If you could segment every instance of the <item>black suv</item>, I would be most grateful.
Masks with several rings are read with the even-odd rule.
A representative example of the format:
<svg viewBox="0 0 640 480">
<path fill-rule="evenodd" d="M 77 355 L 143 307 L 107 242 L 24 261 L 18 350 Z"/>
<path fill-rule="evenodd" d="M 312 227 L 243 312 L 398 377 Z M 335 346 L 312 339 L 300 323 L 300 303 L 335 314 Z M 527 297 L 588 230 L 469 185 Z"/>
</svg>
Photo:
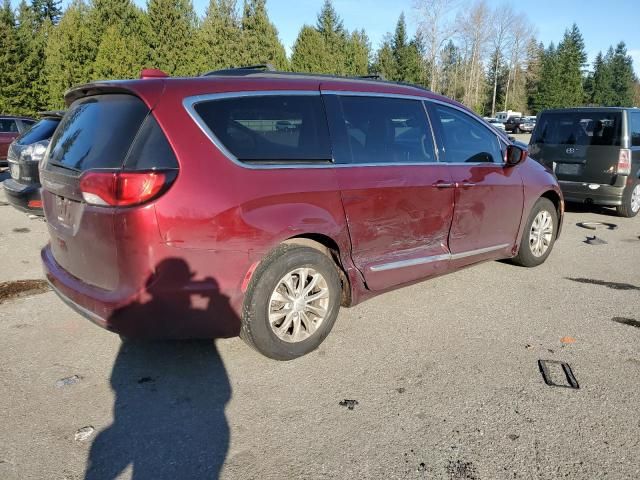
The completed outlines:
<svg viewBox="0 0 640 480">
<path fill-rule="evenodd" d="M 41 120 L 28 130 L 20 135 L 9 147 L 7 158 L 11 177 L 2 183 L 8 201 L 16 208 L 38 214 L 42 214 L 42 204 L 40 196 L 40 183 L 38 167 L 47 149 L 49 141 L 61 120 L 64 112 L 55 111 L 53 112 L 43 112 Z"/>
<path fill-rule="evenodd" d="M 532 157 L 553 170 L 562 189 L 566 201 L 590 203 L 607 206 L 616 206 L 619 216 L 634 217 L 640 210 L 640 110 L 636 108 L 595 108 L 584 108 L 548 110 L 541 113 L 531 138 L 529 150 Z"/>
</svg>

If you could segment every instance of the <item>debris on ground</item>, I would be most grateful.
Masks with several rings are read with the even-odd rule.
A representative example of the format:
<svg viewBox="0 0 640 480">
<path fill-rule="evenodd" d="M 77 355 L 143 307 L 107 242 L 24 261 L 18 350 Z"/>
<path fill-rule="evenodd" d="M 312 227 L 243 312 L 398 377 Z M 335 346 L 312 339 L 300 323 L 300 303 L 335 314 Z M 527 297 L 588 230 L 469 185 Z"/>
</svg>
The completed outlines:
<svg viewBox="0 0 640 480">
<path fill-rule="evenodd" d="M 355 406 L 359 404 L 360 403 L 356 400 L 345 399 L 342 401 L 338 403 L 340 404 L 338 405 L 347 407 L 350 410 L 354 410 Z"/>
<path fill-rule="evenodd" d="M 399 393 L 403 393 L 407 390 L 403 387 L 400 387 L 395 390 Z"/>
<path fill-rule="evenodd" d="M 520 436 L 516 434 L 510 434 L 506 436 L 508 437 L 508 438 L 513 441 L 517 440 Z"/>
<path fill-rule="evenodd" d="M 20 228 L 14 228 L 12 231 L 15 233 L 29 233 L 31 229 L 24 227 Z"/>
<path fill-rule="evenodd" d="M 599 226 L 604 226 L 608 228 L 606 229 L 612 230 L 616 230 L 619 226 L 616 224 L 605 222 L 599 222 L 595 221 L 593 222 L 578 222 L 576 225 L 579 227 L 587 229 L 594 230 Z"/>
<path fill-rule="evenodd" d="M 630 284 L 625 283 L 611 282 L 599 280 L 586 278 L 577 278 L 565 277 L 565 279 L 580 283 L 598 285 L 617 290 L 640 290 L 640 287 Z"/>
<path fill-rule="evenodd" d="M 77 441 L 82 442 L 87 440 L 91 437 L 95 430 L 93 426 L 86 426 L 77 430 L 73 438 Z"/>
<path fill-rule="evenodd" d="M 580 389 L 579 385 L 568 363 L 554 360 L 544 360 L 540 359 L 538 362 L 538 366 L 543 378 L 544 382 L 549 386 L 561 387 L 575 389 Z M 556 381 L 559 377 L 564 376 L 563 384 L 557 382 L 561 380 Z M 555 375 L 552 375 L 551 367 L 555 370 Z M 558 374 L 562 371 L 562 375 Z"/>
<path fill-rule="evenodd" d="M 470 462 L 464 462 L 460 460 L 453 461 L 451 459 L 447 467 L 447 472 L 451 480 L 478 480 L 477 473 L 475 466 Z"/>
<path fill-rule="evenodd" d="M 614 317 L 613 316 L 612 321 L 622 324 L 632 326 L 638 328 L 640 328 L 640 321 L 634 319 L 622 317 Z"/>
<path fill-rule="evenodd" d="M 595 236 L 591 237 L 587 236 L 585 241 L 583 242 L 590 245 L 604 245 L 608 244 L 608 242 L 594 235 Z"/>
<path fill-rule="evenodd" d="M 418 472 L 422 472 L 426 471 L 426 464 L 423 462 L 421 462 L 418 467 L 417 470 Z"/>
<path fill-rule="evenodd" d="M 63 378 L 56 381 L 55 386 L 58 388 L 60 388 L 78 383 L 82 378 L 82 377 L 78 375 L 74 375 L 72 376 Z"/>
<path fill-rule="evenodd" d="M 0 282 L 0 304 L 7 300 L 12 298 L 38 294 L 49 291 L 50 288 L 48 284 L 45 280 L 20 280 L 16 281 Z"/>
<path fill-rule="evenodd" d="M 576 339 L 572 337 L 568 336 L 565 336 L 560 339 L 560 341 L 561 343 L 566 344 L 572 344 L 576 342 Z"/>
</svg>

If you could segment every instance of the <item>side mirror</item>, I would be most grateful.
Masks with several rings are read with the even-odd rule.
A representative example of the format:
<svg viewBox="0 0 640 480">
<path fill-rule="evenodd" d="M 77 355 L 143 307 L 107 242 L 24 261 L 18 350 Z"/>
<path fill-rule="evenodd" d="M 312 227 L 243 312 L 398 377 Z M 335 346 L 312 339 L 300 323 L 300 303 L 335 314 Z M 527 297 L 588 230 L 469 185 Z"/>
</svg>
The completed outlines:
<svg viewBox="0 0 640 480">
<path fill-rule="evenodd" d="M 506 152 L 506 166 L 513 166 L 517 165 L 523 161 L 524 161 L 528 154 L 527 150 L 521 148 L 515 145 L 508 145 Z"/>
</svg>

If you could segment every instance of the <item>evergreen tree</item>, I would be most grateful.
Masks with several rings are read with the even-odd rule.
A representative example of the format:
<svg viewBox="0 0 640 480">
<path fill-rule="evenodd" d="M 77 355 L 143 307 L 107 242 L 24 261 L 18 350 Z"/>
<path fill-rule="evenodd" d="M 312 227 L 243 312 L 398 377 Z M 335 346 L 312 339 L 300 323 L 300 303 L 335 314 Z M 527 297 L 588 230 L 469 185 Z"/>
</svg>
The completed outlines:
<svg viewBox="0 0 640 480">
<path fill-rule="evenodd" d="M 370 52 L 371 48 L 369 39 L 363 28 L 361 31 L 356 30 L 351 33 L 347 41 L 345 70 L 347 75 L 356 76 L 363 76 L 368 74 Z"/>
<path fill-rule="evenodd" d="M 18 11 L 17 43 L 19 56 L 21 60 L 16 67 L 15 76 L 16 95 L 14 99 L 17 107 L 13 110 L 19 113 L 32 115 L 46 108 L 48 101 L 46 94 L 46 81 L 44 69 L 44 60 L 48 32 L 51 28 L 51 21 L 47 18 L 42 22 L 39 12 L 35 10 L 33 6 L 29 5 L 24 0 L 19 4 Z"/>
<path fill-rule="evenodd" d="M 526 48 L 526 59 L 525 80 L 527 103 L 528 110 L 533 113 L 539 112 L 536 106 L 538 95 L 539 84 L 541 81 L 541 74 L 545 51 L 543 43 L 537 43 L 535 39 L 531 39 Z"/>
<path fill-rule="evenodd" d="M 150 50 L 150 63 L 154 68 L 158 68 L 171 75 L 189 75 L 197 73 L 198 68 L 194 43 L 194 36 L 196 31 L 197 19 L 191 0 L 149 0 L 147 9 L 148 13 L 149 32 L 148 39 Z"/>
<path fill-rule="evenodd" d="M 204 19 L 197 35 L 198 61 L 199 72 L 204 72 L 212 70 L 240 66 L 239 47 L 241 32 L 235 0 L 211 0 Z"/>
<path fill-rule="evenodd" d="M 244 5 L 242 21 L 241 48 L 239 57 L 243 65 L 262 64 L 272 64 L 276 69 L 283 70 L 287 70 L 288 64 L 285 49 L 278 37 L 278 33 L 276 28 L 269 20 L 266 8 L 266 0 L 246 0 Z"/>
<path fill-rule="evenodd" d="M 324 39 L 325 47 L 329 54 L 330 64 L 325 66 L 324 70 L 328 73 L 343 75 L 346 73 L 346 47 L 348 34 L 344 27 L 341 19 L 338 15 L 332 4 L 331 0 L 325 0 L 317 19 L 316 28 Z"/>
<path fill-rule="evenodd" d="M 609 67 L 611 74 L 611 90 L 613 93 L 613 101 L 608 106 L 615 106 L 628 107 L 633 106 L 634 100 L 634 86 L 636 79 L 633 68 L 633 60 L 631 56 L 627 55 L 627 50 L 624 42 L 620 42 L 616 47 L 610 60 Z"/>
<path fill-rule="evenodd" d="M 551 108 L 561 108 L 565 106 L 564 89 L 563 80 L 561 75 L 559 57 L 553 41 L 541 57 L 540 78 L 533 103 L 533 111 L 538 112 L 544 109 Z"/>
<path fill-rule="evenodd" d="M 92 33 L 88 25 L 89 9 L 86 3 L 82 0 L 74 0 L 67 9 L 63 15 L 58 26 L 52 30 L 47 43 L 45 64 L 48 104 L 49 108 L 62 108 L 64 104 L 63 94 L 70 87 L 79 84 L 88 82 L 91 78 L 92 62 L 95 57 L 95 46 Z"/>
<path fill-rule="evenodd" d="M 555 66 L 558 72 L 559 80 L 562 85 L 561 90 L 555 93 L 558 95 L 558 107 L 569 107 L 582 105 L 584 99 L 583 78 L 583 71 L 587 58 L 583 38 L 576 24 L 573 24 L 572 29 L 566 31 L 563 39 L 558 46 L 556 54 L 557 56 L 557 61 Z"/>
<path fill-rule="evenodd" d="M 17 106 L 15 100 L 19 93 L 17 87 L 15 74 L 17 68 L 20 63 L 20 55 L 16 29 L 16 20 L 9 0 L 4 0 L 0 12 L 0 113 L 12 113 Z"/>
<path fill-rule="evenodd" d="M 460 81 L 459 75 L 462 70 L 462 56 L 458 47 L 450 40 L 444 47 L 440 55 L 441 61 L 441 75 L 439 83 L 442 94 L 454 99 L 462 98 L 464 94 L 464 82 Z"/>
<path fill-rule="evenodd" d="M 384 38 L 382 43 L 376 54 L 374 63 L 372 68 L 372 72 L 376 73 L 389 80 L 393 80 L 398 77 L 397 68 L 392 45 L 393 45 L 393 40 L 390 34 L 387 34 Z"/>
<path fill-rule="evenodd" d="M 589 102 L 596 105 L 603 106 L 610 104 L 613 100 L 614 92 L 611 91 L 612 83 L 610 61 L 613 52 L 612 49 L 607 57 L 604 57 L 600 51 L 597 55 L 593 65 L 593 71 L 591 78 L 589 96 Z"/>
<path fill-rule="evenodd" d="M 330 65 L 332 60 L 325 44 L 324 39 L 318 30 L 305 24 L 300 31 L 292 49 L 291 64 L 292 70 L 296 72 L 323 73 L 330 73 Z"/>
<path fill-rule="evenodd" d="M 36 14 L 39 22 L 41 24 L 48 20 L 54 25 L 58 24 L 62 15 L 61 0 L 33 0 L 31 5 L 33 10 Z"/>
</svg>

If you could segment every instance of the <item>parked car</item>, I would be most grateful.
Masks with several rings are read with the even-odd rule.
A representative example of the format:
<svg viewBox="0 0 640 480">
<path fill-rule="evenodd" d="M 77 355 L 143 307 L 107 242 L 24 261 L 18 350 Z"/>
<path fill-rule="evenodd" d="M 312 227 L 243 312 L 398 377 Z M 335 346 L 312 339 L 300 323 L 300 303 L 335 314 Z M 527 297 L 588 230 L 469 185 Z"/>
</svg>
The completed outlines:
<svg viewBox="0 0 640 480">
<path fill-rule="evenodd" d="M 53 112 L 42 112 L 40 121 L 21 135 L 10 145 L 7 158 L 11 177 L 2 183 L 8 201 L 15 207 L 21 210 L 36 214 L 42 214 L 42 203 L 40 195 L 40 185 L 38 167 L 40 162 L 43 158 L 51 137 L 58 125 L 64 113 L 59 111 Z"/>
<path fill-rule="evenodd" d="M 494 118 L 486 118 L 485 120 L 494 127 L 503 132 L 505 132 L 505 128 L 504 123 Z"/>
<path fill-rule="evenodd" d="M 34 119 L 26 117 L 4 116 L 0 116 L 0 166 L 7 166 L 7 157 L 9 145 L 21 134 L 30 128 L 36 121 Z"/>
<path fill-rule="evenodd" d="M 72 89 L 65 97 L 69 108 L 52 139 L 41 170 L 44 209 L 51 242 L 41 251 L 46 278 L 65 302 L 92 321 L 125 337 L 204 338 L 239 335 L 250 345 L 271 359 L 291 359 L 314 350 L 331 331 L 340 306 L 352 306 L 383 292 L 484 261 L 508 258 L 529 268 L 541 264 L 548 257 L 559 232 L 563 214 L 562 194 L 553 175 L 465 106 L 423 89 L 389 82 L 242 69 L 216 72 L 197 78 L 152 78 L 143 73 L 141 80 L 93 83 Z M 295 133 L 276 127 L 283 119 L 297 126 Z"/>
<path fill-rule="evenodd" d="M 533 130 L 533 127 L 530 122 L 527 121 L 525 117 L 510 117 L 504 124 L 505 130 L 510 133 L 515 133 L 517 134 Z"/>
<path fill-rule="evenodd" d="M 640 110 L 633 108 L 573 108 L 542 111 L 530 142 L 530 150 L 532 157 L 555 172 L 567 201 L 610 206 L 615 206 L 619 215 L 625 217 L 634 217 L 640 210 Z"/>
<path fill-rule="evenodd" d="M 534 129 L 536 124 L 536 117 L 534 116 L 528 116 L 523 118 L 523 122 L 520 126 L 520 130 L 523 132 L 527 133 L 531 133 Z"/>
<path fill-rule="evenodd" d="M 507 111 L 496 112 L 496 119 L 504 123 L 510 118 L 515 117 L 522 117 L 522 113 L 517 111 L 507 110 Z"/>
</svg>

